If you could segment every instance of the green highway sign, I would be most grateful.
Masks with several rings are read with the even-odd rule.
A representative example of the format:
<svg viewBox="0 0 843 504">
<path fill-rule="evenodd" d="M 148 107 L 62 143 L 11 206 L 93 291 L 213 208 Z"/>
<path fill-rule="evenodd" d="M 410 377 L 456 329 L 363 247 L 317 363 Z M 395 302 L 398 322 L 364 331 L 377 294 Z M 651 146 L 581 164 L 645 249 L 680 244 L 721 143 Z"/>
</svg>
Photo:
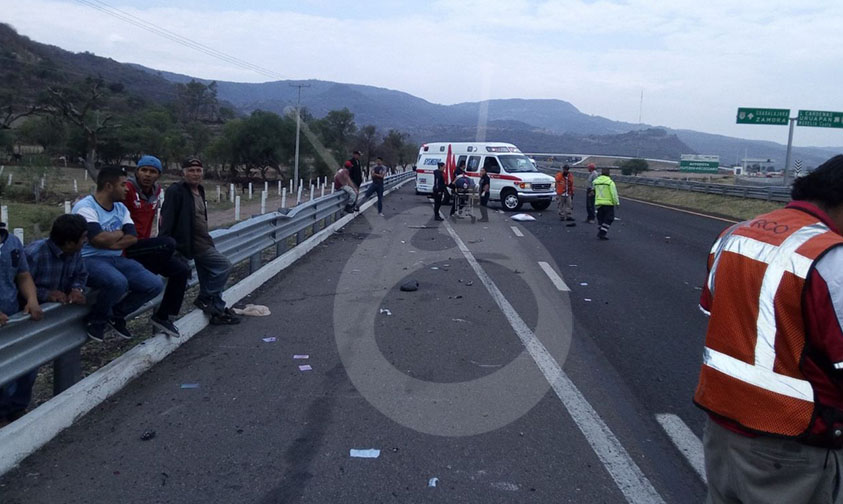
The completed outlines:
<svg viewBox="0 0 843 504">
<path fill-rule="evenodd" d="M 717 173 L 720 165 L 719 160 L 719 156 L 713 155 L 681 155 L 679 166 L 681 172 L 706 173 Z"/>
<path fill-rule="evenodd" d="M 790 109 L 784 109 L 748 108 L 739 108 L 737 116 L 737 124 L 754 124 L 777 125 L 787 125 L 790 117 Z"/>
<path fill-rule="evenodd" d="M 800 110 L 798 114 L 797 125 L 800 126 L 816 127 L 839 128 L 843 128 L 843 112 L 822 111 L 804 110 Z"/>
</svg>

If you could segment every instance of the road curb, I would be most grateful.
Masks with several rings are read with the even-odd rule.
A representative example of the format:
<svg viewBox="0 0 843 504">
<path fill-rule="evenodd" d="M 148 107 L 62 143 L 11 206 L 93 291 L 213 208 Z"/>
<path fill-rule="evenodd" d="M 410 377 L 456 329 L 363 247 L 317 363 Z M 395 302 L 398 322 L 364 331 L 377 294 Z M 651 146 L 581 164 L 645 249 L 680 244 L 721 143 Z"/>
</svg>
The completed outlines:
<svg viewBox="0 0 843 504">
<path fill-rule="evenodd" d="M 178 320 L 176 324 L 182 334 L 181 338 L 173 339 L 161 334 L 144 341 L 103 367 L 16 421 L 0 429 L 0 477 L 93 409 L 118 392 L 134 379 L 141 375 L 193 337 L 209 324 L 208 317 L 199 310 L 194 310 Z M 257 289 L 280 272 L 290 266 L 374 204 L 377 199 L 370 199 L 360 208 L 360 212 L 344 216 L 284 254 L 264 266 L 225 291 L 222 296 L 229 305 L 238 301 Z M 410 178 L 383 192 L 389 194 L 416 179 Z"/>
</svg>

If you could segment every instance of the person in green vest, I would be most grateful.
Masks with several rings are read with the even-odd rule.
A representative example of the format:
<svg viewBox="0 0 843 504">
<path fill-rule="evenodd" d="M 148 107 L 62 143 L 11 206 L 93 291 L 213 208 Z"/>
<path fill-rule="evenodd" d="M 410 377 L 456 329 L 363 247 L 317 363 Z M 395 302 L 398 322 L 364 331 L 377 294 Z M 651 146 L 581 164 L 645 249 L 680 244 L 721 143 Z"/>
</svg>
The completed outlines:
<svg viewBox="0 0 843 504">
<path fill-rule="evenodd" d="M 610 172 L 610 168 L 602 168 L 602 174 L 594 180 L 593 185 L 595 193 L 595 205 L 597 212 L 597 220 L 599 227 L 597 237 L 602 240 L 608 240 L 608 231 L 614 219 L 615 206 L 619 206 L 619 199 L 615 183 L 609 176 Z"/>
</svg>

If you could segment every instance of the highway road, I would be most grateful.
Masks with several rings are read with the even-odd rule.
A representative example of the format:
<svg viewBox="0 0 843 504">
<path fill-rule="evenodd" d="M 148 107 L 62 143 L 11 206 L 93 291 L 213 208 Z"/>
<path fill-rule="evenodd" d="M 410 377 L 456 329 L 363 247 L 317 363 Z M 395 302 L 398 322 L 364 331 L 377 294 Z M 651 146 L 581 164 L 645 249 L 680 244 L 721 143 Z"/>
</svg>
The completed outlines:
<svg viewBox="0 0 843 504">
<path fill-rule="evenodd" d="M 249 301 L 269 306 L 271 317 L 246 319 L 240 326 L 210 327 L 0 479 L 0 503 L 213 503 L 557 502 L 702 502 L 705 493 L 699 447 L 705 417 L 691 402 L 701 357 L 706 320 L 697 307 L 708 247 L 727 222 L 623 200 L 607 242 L 596 240 L 596 226 L 582 223 L 584 201 L 575 201 L 578 226 L 566 227 L 552 211 L 530 212 L 538 220 L 522 224 L 492 207 L 486 221 L 469 218 L 433 222 L 430 202 L 407 186 L 387 198 L 383 218 L 370 210 L 252 295 Z M 400 286 L 417 281 L 418 291 L 402 292 Z"/>
</svg>

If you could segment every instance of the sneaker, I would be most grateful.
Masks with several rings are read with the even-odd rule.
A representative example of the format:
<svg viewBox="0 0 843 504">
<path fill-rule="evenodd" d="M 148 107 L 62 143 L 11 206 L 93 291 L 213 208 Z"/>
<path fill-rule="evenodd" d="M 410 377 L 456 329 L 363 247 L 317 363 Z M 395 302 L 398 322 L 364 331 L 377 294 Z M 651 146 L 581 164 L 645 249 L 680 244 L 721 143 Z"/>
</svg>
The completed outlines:
<svg viewBox="0 0 843 504">
<path fill-rule="evenodd" d="M 160 318 L 154 314 L 150 319 L 152 326 L 156 329 L 160 331 L 169 336 L 179 338 L 180 334 L 179 330 L 169 318 Z"/>
<path fill-rule="evenodd" d="M 130 340 L 134 337 L 132 333 L 128 330 L 125 319 L 121 318 L 117 319 L 109 319 L 108 324 L 117 334 L 117 335 L 123 339 Z"/>
<path fill-rule="evenodd" d="M 382 217 L 385 215 L 381 212 L 377 214 L 380 216 Z"/>
<path fill-rule="evenodd" d="M 197 297 L 194 301 L 194 305 L 201 310 L 210 316 L 218 312 L 219 311 L 213 307 L 213 301 L 209 299 L 201 298 Z"/>
<path fill-rule="evenodd" d="M 598 239 L 603 240 L 609 240 L 608 236 L 604 235 L 598 235 Z"/>
<path fill-rule="evenodd" d="M 214 325 L 235 325 L 240 323 L 241 319 L 231 312 L 227 307 L 226 310 L 221 314 L 216 314 L 212 315 L 210 319 L 210 323 Z"/>
<path fill-rule="evenodd" d="M 444 221 L 444 220 L 440 215 L 439 217 L 438 215 L 434 217 L 434 220 L 437 221 Z"/>
<path fill-rule="evenodd" d="M 86 332 L 89 338 L 94 341 L 102 343 L 104 339 L 105 328 L 105 324 L 97 324 L 89 322 L 86 325 Z"/>
</svg>

